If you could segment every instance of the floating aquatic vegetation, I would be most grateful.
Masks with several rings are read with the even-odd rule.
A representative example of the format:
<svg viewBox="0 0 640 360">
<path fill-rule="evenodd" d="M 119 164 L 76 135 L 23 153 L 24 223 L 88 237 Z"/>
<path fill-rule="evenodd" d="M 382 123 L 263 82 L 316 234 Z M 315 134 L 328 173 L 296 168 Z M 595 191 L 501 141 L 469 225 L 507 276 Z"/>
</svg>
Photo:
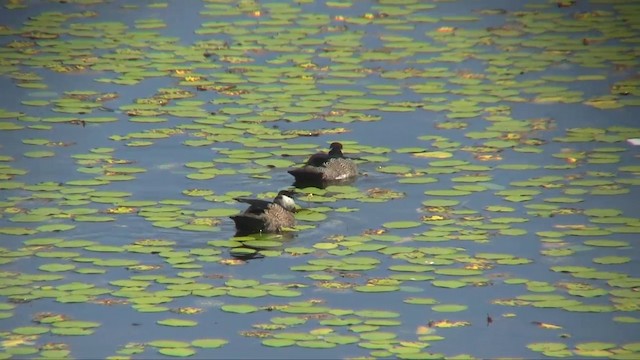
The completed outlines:
<svg viewBox="0 0 640 360">
<path fill-rule="evenodd" d="M 446 4 L 424 4 L 416 0 L 367 2 L 209 2 L 196 10 L 171 3 L 121 4 L 122 18 L 112 18 L 94 0 L 70 1 L 85 8 L 75 13 L 61 5 L 20 20 L 24 3 L 10 2 L 3 7 L 18 20 L 0 28 L 4 41 L 0 71 L 12 95 L 0 110 L 0 189 L 6 194 L 0 203 L 2 279 L 0 317 L 11 324 L 2 338 L 2 356 L 81 357 L 69 337 L 82 335 L 87 342 L 107 328 L 95 319 L 29 323 L 13 316 L 25 305 L 46 312 L 51 299 L 59 310 L 98 306 L 107 315 L 113 306 L 131 306 L 136 324 L 141 313 L 184 334 L 175 339 L 128 339 L 133 343 L 102 345 L 113 348 L 115 356 L 131 356 L 151 350 L 167 356 L 229 357 L 225 344 L 241 341 L 265 346 L 259 351 L 302 351 L 318 358 L 345 346 L 347 356 L 415 358 L 500 357 L 506 354 L 465 347 L 464 354 L 442 354 L 431 349 L 471 323 L 466 318 L 436 319 L 427 312 L 414 335 L 400 329 L 412 322 L 415 307 L 477 318 L 482 303 L 513 307 L 514 317 L 496 317 L 491 322 L 516 321 L 521 306 L 542 319 L 552 311 L 564 311 L 570 319 L 561 324 L 537 323 L 539 329 L 569 331 L 574 340 L 520 344 L 521 352 L 507 356 L 582 356 L 636 358 L 638 344 L 611 337 L 637 322 L 634 288 L 639 286 L 630 269 L 639 221 L 632 207 L 640 172 L 631 149 L 640 133 L 629 116 L 638 104 L 637 57 L 628 47 L 637 39 L 635 4 L 593 4 L 593 10 L 577 12 L 574 2 L 511 4 L 503 9 L 484 9 L 482 3 L 448 12 Z M 227 217 L 236 213 L 233 197 L 272 198 L 276 191 L 289 185 L 281 175 L 335 139 L 339 139 L 364 173 L 355 184 L 299 189 L 294 236 L 233 237 Z M 211 314 L 230 331 L 222 338 L 198 339 L 178 328 L 204 329 Z M 592 313 L 615 311 L 627 314 L 599 322 L 587 339 L 570 315 L 577 312 L 588 323 Z M 174 10 L 190 19 L 177 27 L 171 16 Z M 60 335 L 61 343 L 45 343 L 44 334 Z M 455 292 L 475 302 L 446 300 Z"/>
</svg>

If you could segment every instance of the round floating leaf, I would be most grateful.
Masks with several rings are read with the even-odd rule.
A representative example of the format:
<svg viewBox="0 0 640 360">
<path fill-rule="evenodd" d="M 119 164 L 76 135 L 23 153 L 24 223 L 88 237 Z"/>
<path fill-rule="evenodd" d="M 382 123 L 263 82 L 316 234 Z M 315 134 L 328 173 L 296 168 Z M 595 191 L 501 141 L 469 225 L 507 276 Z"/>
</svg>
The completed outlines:
<svg viewBox="0 0 640 360">
<path fill-rule="evenodd" d="M 395 339 L 397 336 L 397 334 L 390 332 L 378 332 L 375 331 L 371 332 L 366 332 L 361 334 L 360 337 L 365 340 L 374 341 L 381 341 Z"/>
<path fill-rule="evenodd" d="M 561 197 L 555 197 L 551 198 L 547 198 L 543 200 L 546 202 L 557 203 L 576 203 L 584 201 L 584 200 L 579 198 Z"/>
<path fill-rule="evenodd" d="M 92 321 L 84 321 L 70 320 L 66 320 L 64 321 L 57 321 L 52 324 L 54 327 L 65 328 L 94 328 L 100 326 L 100 323 Z"/>
<path fill-rule="evenodd" d="M 599 313 L 612 312 L 616 310 L 615 307 L 607 305 L 596 305 L 580 304 L 582 305 L 568 306 L 564 307 L 565 310 L 575 312 L 586 312 Z"/>
<path fill-rule="evenodd" d="M 90 335 L 94 333 L 94 329 L 78 328 L 55 328 L 51 329 L 51 334 L 66 336 L 79 336 Z"/>
<path fill-rule="evenodd" d="M 165 348 L 186 348 L 190 346 L 190 343 L 182 341 L 170 340 L 157 340 L 149 342 L 146 345 L 154 347 Z"/>
<path fill-rule="evenodd" d="M 227 344 L 229 341 L 224 339 L 210 338 L 211 339 L 197 339 L 192 341 L 191 344 L 192 346 L 200 348 L 218 348 L 223 346 Z"/>
<path fill-rule="evenodd" d="M 42 158 L 51 157 L 55 155 L 55 153 L 51 151 L 29 151 L 31 152 L 26 152 L 23 154 L 25 157 L 34 158 Z"/>
<path fill-rule="evenodd" d="M 603 257 L 598 257 L 593 259 L 593 262 L 599 264 L 608 264 L 606 265 L 615 264 L 622 264 L 627 263 L 631 261 L 631 257 L 621 256 L 605 256 Z"/>
<path fill-rule="evenodd" d="M 64 296 L 60 296 L 56 298 L 56 301 L 62 303 L 84 303 L 90 300 L 90 296 L 80 295 L 66 295 Z"/>
<path fill-rule="evenodd" d="M 239 289 L 235 288 L 233 289 L 229 289 L 227 292 L 228 295 L 236 297 L 253 298 L 261 297 L 267 295 L 267 291 L 259 289 Z"/>
<path fill-rule="evenodd" d="M 351 344 L 357 343 L 359 341 L 359 337 L 354 336 L 334 335 L 325 335 L 323 340 L 333 343 L 342 345 Z"/>
<path fill-rule="evenodd" d="M 432 310 L 438 312 L 457 312 L 466 310 L 469 307 L 465 305 L 449 304 L 443 304 L 439 305 L 435 305 L 431 307 Z"/>
<path fill-rule="evenodd" d="M 24 326 L 22 327 L 17 327 L 12 330 L 13 334 L 24 335 L 36 335 L 43 334 L 50 331 L 48 327 L 36 326 Z"/>
<path fill-rule="evenodd" d="M 302 295 L 302 293 L 298 291 L 285 289 L 283 290 L 272 290 L 268 291 L 269 295 L 279 297 L 296 297 Z"/>
<path fill-rule="evenodd" d="M 322 221 L 326 219 L 327 215 L 324 214 L 319 212 L 314 211 L 310 211 L 302 210 L 304 211 L 296 212 L 295 216 L 297 220 L 304 221 Z"/>
<path fill-rule="evenodd" d="M 445 268 L 441 269 L 438 269 L 434 270 L 434 273 L 441 275 L 458 276 L 462 276 L 481 275 L 483 271 L 479 270 L 468 269 L 458 268 Z"/>
<path fill-rule="evenodd" d="M 11 357 L 9 354 L 16 356 L 24 356 L 31 355 L 35 354 L 39 352 L 39 349 L 35 347 L 28 347 L 16 346 L 7 349 L 5 354 L 6 356 L 2 355 L 1 358 L 4 359 L 10 359 Z"/>
<path fill-rule="evenodd" d="M 188 357 L 192 356 L 197 353 L 196 352 L 195 350 L 188 348 L 161 348 L 157 351 L 161 354 L 169 356 L 178 357 Z"/>
<path fill-rule="evenodd" d="M 51 224 L 47 225 L 43 225 L 36 228 L 39 232 L 57 232 L 70 230 L 75 228 L 76 226 L 75 225 L 63 224 Z"/>
<path fill-rule="evenodd" d="M 320 349 L 333 348 L 337 346 L 337 344 L 321 340 L 309 340 L 305 341 L 297 341 L 295 345 L 306 348 L 315 348 Z"/>
<path fill-rule="evenodd" d="M 40 357 L 46 359 L 63 359 L 68 358 L 68 357 L 71 352 L 68 350 L 41 350 L 39 353 Z"/>
<path fill-rule="evenodd" d="M 617 316 L 613 318 L 613 321 L 621 323 L 640 323 L 640 318 L 637 318 L 629 316 Z"/>
<path fill-rule="evenodd" d="M 573 290 L 568 290 L 568 293 L 575 296 L 586 297 L 593 297 L 602 296 L 607 294 L 609 293 L 605 290 L 600 289 L 580 290 L 577 289 Z"/>
<path fill-rule="evenodd" d="M 7 130 L 19 130 L 24 129 L 24 126 L 8 122 L 0 122 L 0 131 Z"/>
<path fill-rule="evenodd" d="M 388 268 L 393 271 L 410 272 L 425 272 L 434 270 L 434 267 L 430 266 L 422 265 L 393 265 Z"/>
<path fill-rule="evenodd" d="M 225 285 L 237 288 L 244 288 L 253 287 L 259 285 L 260 283 L 259 281 L 251 279 L 231 279 L 227 281 L 226 280 Z"/>
<path fill-rule="evenodd" d="M 421 203 L 425 206 L 430 207 L 446 207 L 458 205 L 460 202 L 459 200 L 441 199 L 431 199 L 423 202 Z"/>
<path fill-rule="evenodd" d="M 10 218 L 8 219 L 12 222 L 42 222 L 46 221 L 50 219 L 50 216 L 45 215 L 27 214 L 19 214 L 21 215 L 17 215 Z"/>
<path fill-rule="evenodd" d="M 583 211 L 585 215 L 597 217 L 613 217 L 618 216 L 622 214 L 622 211 L 621 211 L 617 209 L 587 209 Z"/>
<path fill-rule="evenodd" d="M 288 160 L 278 159 L 259 159 L 254 161 L 256 164 L 272 168 L 288 168 L 293 166 L 296 164 L 293 162 Z"/>
<path fill-rule="evenodd" d="M 51 251 L 49 252 L 38 252 L 34 254 L 35 256 L 45 258 L 72 258 L 80 256 L 80 254 L 79 253 L 71 252 L 55 251 Z"/>
<path fill-rule="evenodd" d="M 599 247 L 624 247 L 629 246 L 629 243 L 625 241 L 613 240 L 588 240 L 583 243 L 586 245 L 594 246 Z"/>
<path fill-rule="evenodd" d="M 390 318 L 395 318 L 400 316 L 400 314 L 396 312 L 391 311 L 377 310 L 360 310 L 362 311 L 357 311 L 356 310 L 355 315 L 363 317 L 378 318 L 383 318 L 387 319 Z"/>
<path fill-rule="evenodd" d="M 420 305 L 431 305 L 436 304 L 439 302 L 438 301 L 432 298 L 427 298 L 411 297 L 409 298 L 408 298 L 403 301 L 404 303 Z"/>
<path fill-rule="evenodd" d="M 393 166 L 383 166 L 376 169 L 380 172 L 394 174 L 403 174 L 411 172 L 411 168 L 407 166 L 395 165 L 391 165 Z"/>
<path fill-rule="evenodd" d="M 71 270 L 75 269 L 75 266 L 71 264 L 44 264 L 38 267 L 38 269 L 42 271 L 53 272 L 62 272 Z"/>
<path fill-rule="evenodd" d="M 399 290 L 399 286 L 383 285 L 365 285 L 363 286 L 357 286 L 353 288 L 355 291 L 362 292 L 376 293 L 381 292 L 390 292 Z"/>
<path fill-rule="evenodd" d="M 29 235 L 37 233 L 37 231 L 32 229 L 21 227 L 0 227 L 0 234 L 11 235 Z"/>
<path fill-rule="evenodd" d="M 112 217 L 102 216 L 76 216 L 73 221 L 82 222 L 106 222 L 115 221 L 116 219 Z"/>
<path fill-rule="evenodd" d="M 635 342 L 631 343 L 628 343 L 622 346 L 623 349 L 630 351 L 636 352 L 640 352 L 640 342 Z"/>
<path fill-rule="evenodd" d="M 579 343 L 575 345 L 575 348 L 579 350 L 587 351 L 594 350 L 605 350 L 614 348 L 617 346 L 615 343 L 595 342 L 588 342 L 584 343 Z"/>
<path fill-rule="evenodd" d="M 262 342 L 263 345 L 270 347 L 288 347 L 293 345 L 296 344 L 296 341 L 292 339 L 264 339 Z"/>
<path fill-rule="evenodd" d="M 255 312 L 259 310 L 259 308 L 255 306 L 247 304 L 229 304 L 221 306 L 221 310 L 222 310 L 226 312 L 243 314 Z"/>
<path fill-rule="evenodd" d="M 532 343 L 527 345 L 527 349 L 528 348 L 533 351 L 540 352 L 552 352 L 564 350 L 567 348 L 567 345 L 563 343 Z"/>
<path fill-rule="evenodd" d="M 88 246 L 84 248 L 84 249 L 88 251 L 103 252 L 118 253 L 123 252 L 126 250 L 125 249 L 121 247 L 102 245 L 91 245 L 93 246 Z"/>
<path fill-rule="evenodd" d="M 157 324 L 166 326 L 179 327 L 190 327 L 195 326 L 199 323 L 197 321 L 181 319 L 169 318 L 171 319 L 165 319 L 156 321 Z"/>
<path fill-rule="evenodd" d="M 431 282 L 433 286 L 448 288 L 458 288 L 462 287 L 467 286 L 467 283 L 461 281 L 451 280 L 447 281 L 441 280 L 435 280 Z"/>
<path fill-rule="evenodd" d="M 384 227 L 392 229 L 400 229 L 417 227 L 421 225 L 422 225 L 422 223 L 415 221 L 394 221 L 392 222 L 387 222 L 383 224 Z"/>
<path fill-rule="evenodd" d="M 288 339 L 301 341 L 308 340 L 312 340 L 316 339 L 317 336 L 312 334 L 299 332 L 282 332 L 284 333 L 280 333 L 274 334 L 274 337 L 280 339 Z"/>
</svg>

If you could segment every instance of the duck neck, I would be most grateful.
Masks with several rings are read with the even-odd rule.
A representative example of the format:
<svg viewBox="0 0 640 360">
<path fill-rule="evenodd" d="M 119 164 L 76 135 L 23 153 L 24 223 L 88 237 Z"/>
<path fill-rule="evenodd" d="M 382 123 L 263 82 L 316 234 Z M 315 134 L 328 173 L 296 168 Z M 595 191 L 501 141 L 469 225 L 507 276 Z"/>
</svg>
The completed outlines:
<svg viewBox="0 0 640 360">
<path fill-rule="evenodd" d="M 344 156 L 342 152 L 339 148 L 332 148 L 329 152 L 328 154 L 329 158 L 343 158 Z"/>
</svg>

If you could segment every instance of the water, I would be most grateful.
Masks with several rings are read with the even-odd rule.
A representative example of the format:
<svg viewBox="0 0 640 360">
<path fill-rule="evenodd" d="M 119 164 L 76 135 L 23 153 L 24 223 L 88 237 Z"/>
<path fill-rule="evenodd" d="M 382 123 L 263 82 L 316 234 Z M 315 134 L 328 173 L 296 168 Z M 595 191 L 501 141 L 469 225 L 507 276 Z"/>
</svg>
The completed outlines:
<svg viewBox="0 0 640 360">
<path fill-rule="evenodd" d="M 630 9 L 618 4 L 578 3 L 567 8 L 544 2 L 521 3 L 501 1 L 395 4 L 361 1 L 345 7 L 317 2 L 248 4 L 166 2 L 166 8 L 123 1 L 87 5 L 32 1 L 23 9 L 3 10 L 0 20 L 16 33 L 2 35 L 0 85 L 4 89 L 0 109 L 22 112 L 20 116 L 4 115 L 0 122 L 24 127 L 0 132 L 2 215 L 0 219 L 2 274 L 2 357 L 46 356 L 46 344 L 59 343 L 75 358 L 127 355 L 125 347 L 160 340 L 179 340 L 199 358 L 255 358 L 450 357 L 464 353 L 477 358 L 545 356 L 527 347 L 538 342 L 563 343 L 570 352 L 547 355 L 614 357 L 632 351 L 621 347 L 638 339 L 635 264 L 638 260 L 637 175 L 637 150 L 624 140 L 640 136 L 637 124 L 637 80 L 633 78 L 637 60 L 618 47 L 637 36 L 636 27 L 619 25 L 618 18 Z M 347 154 L 356 158 L 387 157 L 357 162 L 362 175 L 351 185 L 354 196 L 341 196 L 341 189 L 300 190 L 298 206 L 325 214 L 327 218 L 280 239 L 283 245 L 243 257 L 232 256 L 238 245 L 233 222 L 225 216 L 200 217 L 197 212 L 209 209 L 244 209 L 231 198 L 240 190 L 266 199 L 294 183 L 285 166 L 270 168 L 232 151 L 248 150 L 297 166 L 333 141 L 343 141 Z M 54 103 L 75 90 L 119 95 L 88 114 L 56 113 Z M 186 99 L 169 98 L 166 106 L 150 107 L 164 123 L 139 123 L 122 108 L 159 96 L 167 87 L 192 92 Z M 52 11 L 69 14 L 92 10 L 96 16 L 75 15 L 56 25 L 52 16 L 41 31 L 62 33 L 57 40 L 20 38 L 25 22 Z M 84 336 L 55 335 L 56 324 L 37 323 L 44 313 L 99 323 L 93 334 Z M 531 294 L 563 297 L 587 305 L 611 306 L 584 309 L 529 302 L 510 307 L 501 303 Z M 355 326 L 326 325 L 325 320 L 352 318 L 359 325 L 375 323 L 377 314 L 361 314 L 361 310 L 393 311 L 400 324 L 362 330 Z M 67 29 L 104 22 L 127 25 L 128 31 L 118 37 L 98 29 L 96 38 L 71 35 Z M 558 97 L 580 90 L 579 101 L 538 103 L 533 86 L 565 87 Z M 584 102 L 612 94 L 612 86 L 629 83 L 630 95 L 614 97 L 618 108 L 598 109 Z M 130 180 L 113 180 L 101 185 L 72 185 L 74 180 L 112 179 L 111 168 L 143 168 Z M 107 84 L 104 79 L 126 78 L 129 72 L 155 71 L 173 63 L 176 67 L 131 85 Z M 59 41 L 103 39 L 104 49 L 80 49 L 87 54 L 70 56 Z M 199 292 L 170 294 L 171 285 L 182 282 L 221 289 L 221 295 L 208 297 Z M 436 312 L 431 306 L 405 303 L 412 297 L 433 298 L 439 304 L 467 305 L 463 312 Z M 140 291 L 139 296 L 172 294 L 154 309 L 136 306 L 139 297 L 116 292 L 122 288 Z M 106 292 L 66 304 L 66 296 L 79 294 L 65 287 L 78 281 Z M 238 296 L 230 280 L 259 280 L 249 288 L 268 292 L 255 298 Z M 199 170 L 184 165 L 195 162 L 210 163 L 210 168 L 228 171 L 207 180 L 190 179 Z M 263 345 L 264 340 L 304 333 L 316 342 L 297 341 L 281 348 Z M 121 72 L 95 70 L 118 53 L 136 53 L 142 60 L 118 60 Z M 393 268 L 422 262 L 434 269 L 412 273 L 427 280 L 398 280 L 407 273 Z M 320 97 L 332 105 L 319 107 L 307 121 L 283 121 L 306 114 L 299 102 L 317 102 Z M 17 87 L 20 72 L 37 74 L 47 89 Z M 530 200 L 521 202 L 495 194 L 501 190 L 537 190 Z M 189 343 L 202 338 L 226 339 L 229 343 L 217 349 L 203 349 Z M 602 289 L 606 292 L 594 297 L 571 295 L 566 286 Z M 465 189 L 481 184 L 463 196 L 430 196 L 424 191 Z M 379 121 L 338 122 L 334 116 L 355 114 L 380 117 Z M 29 63 L 52 53 L 71 57 L 42 67 Z M 83 71 L 55 72 L 51 66 L 76 64 L 80 58 L 88 61 Z M 195 327 L 162 326 L 157 322 L 173 318 L 198 321 Z M 82 221 L 75 212 L 87 209 L 113 221 Z M 598 136 L 561 141 L 577 128 L 589 128 Z M 111 148 L 105 161 L 80 161 L 98 148 Z M 259 307 L 253 313 L 237 314 L 224 309 L 232 303 Z M 95 191 L 127 192 L 131 195 L 105 203 Z M 496 253 L 529 260 L 516 266 L 491 259 Z M 444 83 L 444 92 L 414 92 L 415 85 Z M 514 183 L 547 176 L 560 177 L 545 184 L 523 187 Z M 162 357 L 159 348 L 149 345 L 131 358 Z M 512 137 L 522 140 L 504 148 L 490 148 L 484 143 Z M 296 145 L 308 145 L 306 153 L 286 158 L 272 153 L 281 150 L 294 151 Z M 72 240 L 86 240 L 113 248 L 65 247 Z M 558 205 L 554 213 L 536 217 L 531 205 Z M 596 270 L 577 274 L 555 271 L 557 266 L 583 266 Z M 381 283 L 396 287 L 389 291 L 369 293 L 359 286 Z M 589 246 L 585 240 L 627 241 L 627 246 Z M 24 340 L 25 326 L 43 326 L 48 332 Z M 288 135 L 296 130 L 337 130 L 314 137 Z M 19 216 L 50 207 L 60 211 L 38 219 Z M 142 19 L 161 19 L 167 26 L 136 29 Z M 618 215 L 601 217 L 582 211 L 604 208 L 620 210 Z M 414 185 L 398 181 L 410 177 L 435 177 L 435 182 Z M 322 260 L 335 260 L 332 266 L 305 271 L 295 270 Z M 438 270 L 479 269 L 479 275 L 445 275 Z M 484 30 L 501 28 L 521 30 L 520 36 L 501 36 Z M 206 41 L 214 41 L 208 59 L 192 48 Z M 88 120 L 85 126 L 50 121 L 59 116 Z M 142 241 L 168 240 L 145 253 L 137 250 Z M 351 270 L 348 263 L 378 259 L 367 270 Z M 578 48 L 565 39 L 607 38 Z M 422 203 L 438 199 L 460 201 L 442 209 Z M 531 138 L 544 142 L 539 153 L 523 151 Z M 500 168 L 506 164 L 539 164 L 537 169 L 515 170 Z M 517 11 L 538 11 L 539 22 L 528 23 Z M 397 193 L 393 199 L 369 202 L 380 190 Z M 450 290 L 437 281 L 464 280 L 468 285 Z M 65 296 L 37 297 L 39 290 L 63 289 Z M 48 182 L 60 184 L 55 190 L 30 190 L 29 186 Z M 38 150 L 54 151 L 53 157 L 31 158 L 23 154 Z M 301 324 L 278 327 L 283 316 L 306 320 Z M 196 117 L 175 111 L 179 106 L 208 112 Z M 461 182 L 461 176 L 489 175 L 490 181 Z M 358 337 L 353 344 L 331 340 L 335 334 Z M 73 224 L 65 231 L 49 231 L 40 225 Z M 121 259 L 132 263 L 116 266 L 102 265 L 98 260 Z M 501 135 L 473 139 L 468 133 L 498 131 Z M 118 286 L 123 279 L 146 283 L 142 288 Z M 589 342 L 608 342 L 596 353 L 586 351 Z M 417 227 L 393 228 L 395 221 L 418 221 Z M 466 322 L 462 327 L 437 327 L 442 320 Z M 474 103 L 469 115 L 462 115 L 460 99 Z M 25 145 L 25 139 L 50 139 L 50 145 Z M 74 265 L 69 271 L 49 271 L 49 264 Z M 463 160 L 463 166 L 437 166 L 440 160 Z M 552 61 L 539 63 L 515 54 L 524 52 L 537 59 L 546 56 Z M 207 80 L 216 90 L 198 91 L 195 84 Z M 430 151 L 450 152 L 450 158 L 424 157 Z M 199 34 L 216 28 L 215 22 L 227 24 L 222 33 Z M 582 185 L 579 180 L 607 180 L 606 185 Z M 393 93 L 376 92 L 377 85 L 396 86 Z M 438 51 L 415 50 L 415 43 L 438 47 Z M 116 117 L 115 122 L 93 123 L 92 117 Z M 204 146 L 185 146 L 185 140 L 208 140 Z M 489 206 L 513 207 L 513 212 L 491 212 Z M 309 313 L 288 313 L 287 308 L 310 307 Z M 395 103 L 414 109 L 406 112 L 386 107 Z M 329 197 L 326 202 L 315 202 L 308 192 Z M 152 201 L 152 206 L 127 205 L 126 201 Z M 336 71 L 355 64 L 352 77 Z M 143 138 L 146 133 L 168 133 L 166 138 Z M 53 103 L 30 107 L 30 100 L 49 100 Z M 548 129 L 534 126 L 540 118 L 548 119 Z M 389 165 L 406 166 L 407 171 L 386 171 Z M 203 231 L 189 231 L 188 224 L 204 224 Z M 29 276 L 52 274 L 61 278 L 44 280 Z M 381 106 L 366 106 L 371 98 L 385 101 Z M 452 249 L 453 255 L 437 255 L 440 248 Z M 32 52 L 21 50 L 14 42 L 26 43 Z M 273 290 L 299 292 L 289 298 Z M 606 58 L 587 65 L 581 58 Z M 579 231 L 594 228 L 604 231 L 593 235 Z M 428 109 L 433 104 L 448 105 L 439 111 Z M 543 329 L 537 323 L 556 325 L 561 328 Z M 515 89 L 517 95 L 502 95 L 499 91 Z M 155 219 L 147 217 L 150 208 L 159 212 Z M 366 60 L 388 54 L 392 60 Z M 368 245 L 380 245 L 380 249 L 356 250 Z M 627 190 L 621 194 L 606 194 L 609 189 Z M 395 77 L 393 71 L 404 71 L 412 75 Z M 592 80 L 577 80 L 584 75 L 599 75 Z M 477 16 L 475 21 L 447 17 Z M 439 223 L 421 217 L 442 216 Z M 484 95 L 498 96 L 495 101 L 478 98 Z M 412 37 L 408 43 L 389 38 Z M 183 68 L 198 74 L 189 79 Z M 566 249 L 564 256 L 549 251 Z M 16 339 L 32 342 L 15 346 Z M 544 38 L 548 47 L 534 44 Z M 524 128 L 509 129 L 520 121 Z M 26 235 L 12 233 L 22 227 Z M 265 121 L 272 111 L 276 120 Z M 82 274 L 91 269 L 104 273 Z"/>
</svg>

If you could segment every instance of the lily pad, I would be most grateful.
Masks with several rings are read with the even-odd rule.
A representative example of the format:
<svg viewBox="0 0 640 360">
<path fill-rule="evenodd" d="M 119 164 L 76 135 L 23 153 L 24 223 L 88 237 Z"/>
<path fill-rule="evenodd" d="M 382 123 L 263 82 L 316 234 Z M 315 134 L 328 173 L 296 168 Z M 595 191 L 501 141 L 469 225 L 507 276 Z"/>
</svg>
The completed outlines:
<svg viewBox="0 0 640 360">
<path fill-rule="evenodd" d="M 177 319 L 173 318 L 175 319 L 167 319 L 159 320 L 156 322 L 160 325 L 175 327 L 190 327 L 195 326 L 199 323 L 198 322 L 193 320 Z"/>
</svg>

